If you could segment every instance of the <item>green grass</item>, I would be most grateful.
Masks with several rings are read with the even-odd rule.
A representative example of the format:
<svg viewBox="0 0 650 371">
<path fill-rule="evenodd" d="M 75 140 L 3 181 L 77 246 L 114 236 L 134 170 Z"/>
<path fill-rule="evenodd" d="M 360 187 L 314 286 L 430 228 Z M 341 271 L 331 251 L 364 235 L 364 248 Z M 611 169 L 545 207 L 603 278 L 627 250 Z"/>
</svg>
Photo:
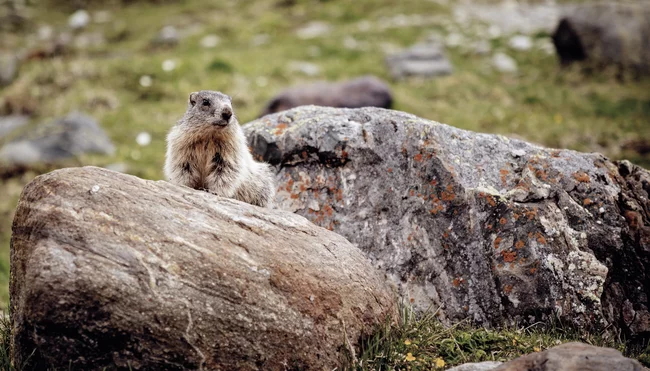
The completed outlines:
<svg viewBox="0 0 650 371">
<path fill-rule="evenodd" d="M 444 34 L 451 28 L 473 40 L 482 32 L 479 26 L 467 27 L 449 24 L 451 9 L 431 1 L 409 0 L 310 1 L 296 0 L 292 6 L 281 6 L 278 0 L 204 2 L 189 0 L 152 5 L 148 2 L 135 2 L 127 6 L 92 1 L 89 10 L 110 10 L 114 21 L 107 24 L 91 24 L 85 32 L 102 32 L 108 40 L 105 45 L 78 50 L 54 59 L 26 61 L 21 67 L 18 80 L 0 91 L 0 113 L 10 113 L 8 108 L 33 112 L 35 121 L 41 121 L 76 110 L 87 112 L 99 120 L 118 148 L 113 157 L 85 156 L 74 163 L 104 166 L 113 163 L 125 163 L 130 173 L 144 178 L 161 179 L 166 134 L 170 127 L 184 112 L 189 92 L 204 89 L 221 90 L 234 97 L 235 110 L 242 123 L 254 119 L 269 98 L 286 87 L 321 79 L 340 80 L 364 74 L 374 74 L 389 81 L 395 96 L 395 109 L 470 130 L 515 136 L 548 146 L 602 152 L 615 159 L 627 158 L 646 167 L 650 167 L 650 156 L 620 150 L 621 144 L 630 139 L 650 139 L 650 80 L 618 82 L 612 73 L 587 77 L 578 68 L 561 69 L 554 56 L 538 49 L 522 52 L 507 50 L 505 38 L 490 41 L 494 49 L 502 49 L 517 60 L 521 72 L 511 75 L 497 73 L 490 68 L 490 56 L 472 55 L 461 48 L 447 50 L 455 70 L 454 74 L 436 79 L 391 81 L 384 63 L 383 46 L 406 47 L 425 38 L 432 30 Z M 0 307 L 8 302 L 8 262 L 11 219 L 22 187 L 39 172 L 33 171 L 16 178 L 0 179 Z M 72 8 L 55 8 L 52 1 L 45 1 L 31 9 L 33 23 L 28 30 L 47 24 L 63 30 Z M 152 48 L 149 42 L 162 27 L 169 24 L 189 32 L 175 48 Z M 399 14 L 419 14 L 436 17 L 430 25 L 382 29 L 387 19 Z M 314 20 L 326 21 L 333 26 L 331 33 L 323 37 L 303 41 L 295 36 L 296 30 Z M 0 50 L 15 50 L 30 44 L 31 35 L 26 31 L 22 33 L 0 34 Z M 309 61 L 321 67 L 321 76 L 308 77 L 290 70 L 288 61 Z M 199 41 L 205 34 L 219 34 L 222 42 L 214 49 L 200 48 Z M 363 50 L 347 50 L 342 41 L 350 35 L 365 46 Z M 150 146 L 140 147 L 134 141 L 140 131 L 150 132 L 152 139 Z M 178 67 L 170 72 L 162 71 L 161 63 L 172 58 Z M 144 88 L 137 82 L 144 74 L 153 78 L 152 87 Z M 256 35 L 268 34 L 269 44 L 253 45 Z M 359 26 L 360 21 L 369 21 L 372 27 L 364 31 Z"/>
<path fill-rule="evenodd" d="M 460 323 L 450 327 L 442 324 L 437 318 L 434 311 L 417 317 L 409 306 L 401 306 L 398 320 L 396 325 L 387 324 L 371 337 L 363 341 L 360 354 L 349 358 L 357 360 L 353 369 L 360 371 L 399 370 L 427 370 L 444 369 L 468 362 L 498 361 L 505 362 L 529 353 L 542 351 L 566 342 L 578 341 L 597 346 L 610 347 L 615 348 L 627 356 L 637 358 L 648 366 L 648 350 L 628 348 L 620 339 L 616 339 L 606 334 L 587 334 L 570 327 L 563 327 L 560 323 L 540 324 L 522 328 L 504 328 L 497 330 L 471 327 L 466 323 Z"/>
</svg>

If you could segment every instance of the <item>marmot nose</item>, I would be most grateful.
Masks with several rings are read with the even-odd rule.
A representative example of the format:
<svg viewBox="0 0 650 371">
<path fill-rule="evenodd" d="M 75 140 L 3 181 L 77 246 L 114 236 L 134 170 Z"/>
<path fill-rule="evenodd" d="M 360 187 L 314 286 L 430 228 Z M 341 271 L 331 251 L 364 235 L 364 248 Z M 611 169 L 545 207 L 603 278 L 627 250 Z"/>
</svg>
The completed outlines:
<svg viewBox="0 0 650 371">
<path fill-rule="evenodd" d="M 222 111 L 221 115 L 222 119 L 226 121 L 229 121 L 232 116 L 232 111 L 230 108 L 226 108 Z"/>
</svg>

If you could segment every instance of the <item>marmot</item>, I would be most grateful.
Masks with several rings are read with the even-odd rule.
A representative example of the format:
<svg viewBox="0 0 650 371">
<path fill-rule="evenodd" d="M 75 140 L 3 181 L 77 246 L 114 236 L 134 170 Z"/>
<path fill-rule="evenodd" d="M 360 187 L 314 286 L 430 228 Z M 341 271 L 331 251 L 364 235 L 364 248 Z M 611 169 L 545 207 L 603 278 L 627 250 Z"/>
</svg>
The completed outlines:
<svg viewBox="0 0 650 371">
<path fill-rule="evenodd" d="M 184 115 L 170 131 L 167 137 L 167 149 L 164 170 L 165 175 L 170 182 L 209 192 L 224 197 L 232 198 L 262 207 L 270 206 L 274 196 L 275 189 L 272 172 L 268 164 L 254 161 L 248 148 L 245 136 L 233 112 L 231 98 L 219 91 L 203 91 L 190 93 L 187 110 Z"/>
</svg>

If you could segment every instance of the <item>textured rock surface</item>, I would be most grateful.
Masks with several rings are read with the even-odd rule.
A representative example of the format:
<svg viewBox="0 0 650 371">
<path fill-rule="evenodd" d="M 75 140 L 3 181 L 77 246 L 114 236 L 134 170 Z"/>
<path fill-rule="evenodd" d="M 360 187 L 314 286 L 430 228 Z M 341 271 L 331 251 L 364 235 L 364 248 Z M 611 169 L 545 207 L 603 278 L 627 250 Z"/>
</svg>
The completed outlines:
<svg viewBox="0 0 650 371">
<path fill-rule="evenodd" d="M 349 108 L 372 107 L 390 108 L 393 100 L 389 87 L 381 80 L 373 76 L 364 76 L 355 79 L 333 83 L 322 82 L 290 88 L 280 93 L 270 100 L 261 115 L 262 116 L 273 113 L 304 105 L 312 105 Z"/>
<path fill-rule="evenodd" d="M 502 362 L 486 361 L 487 362 L 473 363 L 468 363 L 448 369 L 448 371 L 489 371 L 494 369 L 502 364 Z"/>
<path fill-rule="evenodd" d="M 597 347 L 581 343 L 568 343 L 554 347 L 543 352 L 533 353 L 526 355 L 506 363 L 492 370 L 493 371 L 527 371 L 531 370 L 550 371 L 610 371 L 614 370 L 621 371 L 641 371 L 648 370 L 635 360 L 630 359 L 622 356 L 620 352 L 614 349 Z"/>
<path fill-rule="evenodd" d="M 201 369 L 205 370 L 260 369 L 331 369 L 340 363 L 347 334 L 348 346 L 355 346 L 361 334 L 369 332 L 393 310 L 393 296 L 365 256 L 342 237 L 318 227 L 299 216 L 282 211 L 265 209 L 162 182 L 152 182 L 98 168 L 63 169 L 38 177 L 24 189 L 14 218 L 11 254 L 11 312 L 14 362 L 19 370 L 28 358 L 36 370 L 52 365 L 58 369 L 99 370 L 116 365 L 121 369 L 148 370 Z"/>
<path fill-rule="evenodd" d="M 404 51 L 386 57 L 386 62 L 393 78 L 398 79 L 411 76 L 430 77 L 452 74 L 453 70 L 451 63 L 447 58 L 444 53 L 442 45 L 432 42 L 427 43 L 417 44 Z"/>
<path fill-rule="evenodd" d="M 79 113 L 72 113 L 67 116 L 42 125 L 35 130 L 24 135 L 0 148 L 0 161 L 12 164 L 28 164 L 40 162 L 49 163 L 88 153 L 110 154 L 114 153 L 114 146 L 97 121 L 86 115 Z"/>
<path fill-rule="evenodd" d="M 650 329 L 648 306 L 650 251 L 650 172 L 626 162 L 613 163 L 600 155 L 544 148 L 501 136 L 469 132 L 395 111 L 369 108 L 352 110 L 311 107 L 302 107 L 254 121 L 245 126 L 254 154 L 277 166 L 277 205 L 343 235 L 366 252 L 376 266 L 386 272 L 399 287 L 401 294 L 421 309 L 441 306 L 441 317 L 451 319 L 470 318 L 478 323 L 531 322 L 556 316 L 584 327 L 614 326 L 627 334 L 647 336 Z"/>
<path fill-rule="evenodd" d="M 611 65 L 631 70 L 637 73 L 650 74 L 650 6 L 645 2 L 627 3 L 601 2 L 599 3 L 587 3 L 566 8 L 553 36 L 553 40 L 560 59 L 565 64 L 576 61 L 587 60 L 598 66 Z"/>
</svg>

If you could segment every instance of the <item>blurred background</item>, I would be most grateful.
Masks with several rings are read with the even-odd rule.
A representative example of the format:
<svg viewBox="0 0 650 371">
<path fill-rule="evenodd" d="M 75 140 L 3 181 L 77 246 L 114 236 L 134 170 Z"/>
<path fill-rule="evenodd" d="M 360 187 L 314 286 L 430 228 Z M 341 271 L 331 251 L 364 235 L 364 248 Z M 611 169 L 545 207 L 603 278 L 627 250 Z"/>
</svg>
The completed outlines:
<svg viewBox="0 0 650 371">
<path fill-rule="evenodd" d="M 89 0 L 0 0 L 0 308 L 8 304 L 9 248 L 12 218 L 22 187 L 37 175 L 64 166 L 96 165 L 154 180 L 162 179 L 166 132 L 185 112 L 189 92 L 205 89 L 219 90 L 233 97 L 234 110 L 243 124 L 263 113 L 307 103 L 387 106 L 464 129 L 507 135 L 547 146 L 602 153 L 613 159 L 627 159 L 649 169 L 650 163 L 650 2 L 467 0 L 225 0 L 221 1 Z M 344 85 L 308 86 L 325 81 Z"/>
</svg>

